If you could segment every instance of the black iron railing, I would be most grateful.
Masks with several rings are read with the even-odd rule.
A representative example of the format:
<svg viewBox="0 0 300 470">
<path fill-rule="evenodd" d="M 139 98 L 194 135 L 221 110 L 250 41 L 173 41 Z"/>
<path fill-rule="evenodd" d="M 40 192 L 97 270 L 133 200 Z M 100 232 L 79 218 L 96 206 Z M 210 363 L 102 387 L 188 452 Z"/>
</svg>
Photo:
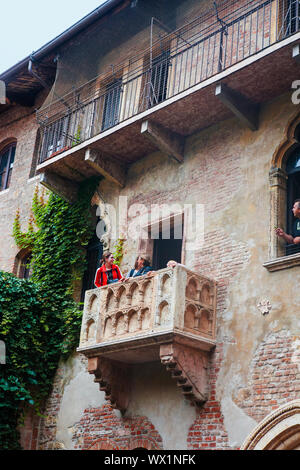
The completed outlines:
<svg viewBox="0 0 300 470">
<path fill-rule="evenodd" d="M 116 67 L 118 77 L 110 80 L 99 77 L 38 112 L 37 118 L 41 125 L 42 136 L 40 154 L 40 162 L 77 145 L 138 114 L 198 84 L 246 58 L 295 33 L 300 30 L 299 18 L 300 10 L 299 0 L 274 0 L 260 1 L 256 0 L 251 2 L 223 1 L 220 8 L 198 18 L 181 28 L 166 35 L 160 39 L 159 46 L 151 45 L 151 49 L 138 56 L 129 69 L 122 66 Z"/>
</svg>

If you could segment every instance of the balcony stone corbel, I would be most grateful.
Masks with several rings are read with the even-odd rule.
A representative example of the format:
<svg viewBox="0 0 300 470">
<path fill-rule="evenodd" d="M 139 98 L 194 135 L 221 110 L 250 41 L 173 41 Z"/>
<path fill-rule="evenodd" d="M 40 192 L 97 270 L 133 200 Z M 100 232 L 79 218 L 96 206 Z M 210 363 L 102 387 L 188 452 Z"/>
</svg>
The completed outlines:
<svg viewBox="0 0 300 470">
<path fill-rule="evenodd" d="M 180 345 L 176 344 L 168 344 L 160 346 L 160 357 L 162 364 L 166 366 L 167 371 L 171 372 L 171 376 L 177 383 L 177 385 L 181 390 L 185 398 L 189 400 L 196 405 L 200 405 L 207 400 L 208 384 L 207 376 L 208 362 L 208 358 L 205 352 L 188 347 L 184 345 Z"/>
<path fill-rule="evenodd" d="M 125 169 L 119 162 L 115 161 L 111 158 L 94 149 L 88 148 L 85 153 L 85 161 L 91 166 L 99 173 L 107 179 L 112 182 L 123 188 L 126 183 L 126 173 Z"/>
<path fill-rule="evenodd" d="M 62 177 L 56 173 L 51 171 L 45 171 L 41 176 L 40 183 L 45 187 L 51 191 L 58 195 L 67 201 L 72 203 L 76 201 L 79 187 L 79 185 L 67 179 Z"/>
<path fill-rule="evenodd" d="M 110 404 L 112 408 L 117 409 L 123 412 L 127 409 L 130 396 L 130 371 L 129 367 L 116 361 L 112 361 L 102 357 L 94 357 L 88 359 L 88 373 L 95 375 L 94 382 L 99 383 L 100 391 L 105 391 L 105 398 Z"/>
<path fill-rule="evenodd" d="M 300 44 L 297 44 L 293 46 L 292 52 L 292 56 L 295 61 L 299 64 L 300 64 Z"/>
<path fill-rule="evenodd" d="M 141 128 L 141 133 L 153 143 L 159 149 L 171 157 L 176 161 L 183 164 L 184 158 L 184 138 L 177 134 L 152 121 L 147 120 L 142 123 Z"/>
<path fill-rule="evenodd" d="M 259 114 L 259 106 L 248 99 L 243 95 L 233 90 L 223 83 L 219 83 L 216 87 L 215 96 L 237 116 L 239 120 L 243 122 L 248 127 L 253 131 L 258 130 Z"/>
</svg>

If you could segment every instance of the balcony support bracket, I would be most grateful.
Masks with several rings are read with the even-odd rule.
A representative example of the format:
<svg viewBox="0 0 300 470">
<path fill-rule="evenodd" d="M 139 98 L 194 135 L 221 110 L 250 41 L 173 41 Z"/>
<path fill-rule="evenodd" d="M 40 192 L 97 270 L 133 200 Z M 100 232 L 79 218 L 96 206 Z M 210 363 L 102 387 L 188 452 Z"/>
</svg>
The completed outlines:
<svg viewBox="0 0 300 470">
<path fill-rule="evenodd" d="M 292 52 L 292 56 L 295 61 L 299 64 L 300 64 L 300 44 L 297 44 L 293 46 Z"/>
<path fill-rule="evenodd" d="M 237 116 L 239 120 L 245 124 L 253 131 L 258 130 L 259 116 L 259 106 L 251 101 L 241 94 L 231 89 L 226 85 L 220 82 L 216 87 L 215 96 Z"/>
<path fill-rule="evenodd" d="M 61 197 L 67 201 L 72 203 L 76 201 L 77 197 L 78 189 L 79 188 L 78 184 L 71 181 L 63 177 L 52 171 L 46 171 L 41 174 L 41 178 L 40 183 L 48 189 Z"/>
<path fill-rule="evenodd" d="M 124 167 L 117 162 L 110 158 L 109 156 L 105 155 L 94 149 L 88 148 L 85 153 L 85 161 L 94 168 L 98 172 L 105 177 L 105 178 L 121 187 L 124 187 L 126 183 L 126 172 Z"/>
<path fill-rule="evenodd" d="M 145 136 L 159 149 L 171 157 L 176 161 L 183 164 L 184 158 L 184 138 L 177 134 L 152 121 L 147 121 L 142 122 L 141 129 L 141 133 Z"/>
<path fill-rule="evenodd" d="M 120 410 L 121 412 L 125 412 L 129 404 L 130 392 L 130 369 L 128 365 L 99 356 L 97 357 L 88 358 L 88 372 L 95 375 L 94 382 L 99 383 L 100 391 L 105 391 L 105 399 L 108 401 L 112 408 Z"/>
<path fill-rule="evenodd" d="M 208 388 L 207 372 L 208 366 L 208 357 L 206 352 L 199 350 L 193 349 L 187 346 L 174 343 L 160 345 L 160 357 L 162 364 L 166 366 L 167 371 L 171 372 L 171 376 L 177 383 L 177 385 L 181 390 L 185 398 L 191 401 L 194 405 L 198 406 L 202 404 L 207 400 Z"/>
</svg>

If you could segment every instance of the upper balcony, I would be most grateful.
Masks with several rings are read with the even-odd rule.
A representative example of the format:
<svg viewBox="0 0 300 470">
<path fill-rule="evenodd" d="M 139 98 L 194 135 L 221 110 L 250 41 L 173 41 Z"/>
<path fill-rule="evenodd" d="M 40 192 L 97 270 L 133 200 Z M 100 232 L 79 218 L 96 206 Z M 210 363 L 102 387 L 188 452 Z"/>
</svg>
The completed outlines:
<svg viewBox="0 0 300 470">
<path fill-rule="evenodd" d="M 206 400 L 208 383 L 206 373 L 210 352 L 215 346 L 216 297 L 216 283 L 210 279 L 189 270 L 179 264 L 175 268 L 168 268 L 158 271 L 154 275 L 132 278 L 126 282 L 113 284 L 86 292 L 79 351 L 89 358 L 89 372 L 95 374 L 95 381 L 100 383 L 100 389 L 106 391 L 106 398 L 118 409 L 125 410 L 130 396 L 130 365 L 156 361 L 161 361 L 171 373 L 186 398 L 197 404 Z"/>
<path fill-rule="evenodd" d="M 209 12 L 177 30 L 161 36 L 159 42 L 150 41 L 150 48 L 125 63 L 113 67 L 113 73 L 105 76 L 100 76 L 39 111 L 37 115 L 41 128 L 40 158 L 37 172 L 44 173 L 44 184 L 62 187 L 57 182 L 61 181 L 72 197 L 79 182 L 95 174 L 100 173 L 121 186 L 125 186 L 127 166 L 158 148 L 181 163 L 184 158 L 184 138 L 234 114 L 253 130 L 257 129 L 259 124 L 259 105 L 291 89 L 292 82 L 299 78 L 298 52 L 297 43 L 300 39 L 299 2 L 294 0 L 254 0 L 246 2 L 223 2 L 223 6 L 214 12 Z M 57 177 L 54 183 L 53 176 Z"/>
</svg>

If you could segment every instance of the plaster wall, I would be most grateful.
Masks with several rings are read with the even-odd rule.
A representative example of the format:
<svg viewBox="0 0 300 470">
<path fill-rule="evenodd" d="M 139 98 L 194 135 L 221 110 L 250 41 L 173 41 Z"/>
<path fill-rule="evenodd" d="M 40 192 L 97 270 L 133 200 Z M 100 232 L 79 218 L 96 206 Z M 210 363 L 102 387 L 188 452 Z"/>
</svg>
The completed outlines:
<svg viewBox="0 0 300 470">
<path fill-rule="evenodd" d="M 209 128 L 187 139 L 184 164 L 179 165 L 158 151 L 131 166 L 125 188 L 121 190 L 102 180 L 98 192 L 107 202 L 118 208 L 119 196 L 127 196 L 129 209 L 134 203 L 144 204 L 149 211 L 152 204 L 173 203 L 204 204 L 204 244 L 200 249 L 187 251 L 185 261 L 186 267 L 218 280 L 217 325 L 217 348 L 211 359 L 210 372 L 210 398 L 201 410 L 189 406 L 166 373 L 157 363 L 135 366 L 131 403 L 124 417 L 114 411 L 109 411 L 119 422 L 109 428 L 101 413 L 108 411 L 103 404 L 103 392 L 96 391 L 83 367 L 73 366 L 67 385 L 62 389 L 54 439 L 65 448 L 86 448 L 98 439 L 112 439 L 125 449 L 132 437 L 128 423 L 145 416 L 160 437 L 155 443 L 165 449 L 194 448 L 239 448 L 257 423 L 274 409 L 297 397 L 300 390 L 300 322 L 298 315 L 299 296 L 294 287 L 300 275 L 298 267 L 271 273 L 262 266 L 268 260 L 270 231 L 270 197 L 268 176 L 274 152 L 284 138 L 288 123 L 298 112 L 287 94 L 262 107 L 259 131 L 252 132 L 241 125 L 235 118 Z M 125 272 L 132 266 L 138 250 L 138 241 L 127 238 L 124 249 L 124 256 L 121 268 Z M 96 429 L 89 439 L 79 431 L 92 414 Z M 269 314 L 263 316 L 257 304 L 264 299 L 268 299 L 272 307 Z M 129 222 L 137 220 L 132 213 Z"/>
</svg>

